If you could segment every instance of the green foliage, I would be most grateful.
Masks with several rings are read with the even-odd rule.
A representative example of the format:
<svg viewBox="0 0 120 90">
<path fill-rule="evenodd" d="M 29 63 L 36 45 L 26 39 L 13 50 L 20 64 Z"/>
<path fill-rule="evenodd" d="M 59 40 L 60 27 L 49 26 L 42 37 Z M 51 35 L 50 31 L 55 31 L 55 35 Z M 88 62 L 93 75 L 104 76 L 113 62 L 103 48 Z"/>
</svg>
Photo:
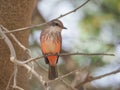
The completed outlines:
<svg viewBox="0 0 120 90">
<path fill-rule="evenodd" d="M 79 23 L 80 29 L 80 40 L 85 42 L 82 43 L 86 43 L 85 45 L 83 44 L 85 48 L 84 47 L 84 52 L 86 51 L 90 53 L 91 52 L 109 52 L 107 51 L 113 52 L 114 50 L 114 46 L 113 44 L 118 41 L 119 41 L 120 37 L 120 1 L 118 0 L 107 0 L 97 1 L 96 0 L 92 1 L 92 3 L 94 5 L 87 6 L 83 9 L 84 15 L 83 19 L 82 20 L 81 19 Z M 108 31 L 108 33 L 112 33 L 112 36 L 113 40 L 110 42 L 109 43 L 105 41 L 104 37 L 108 37 L 106 38 L 112 38 L 107 36 L 104 35 L 106 33 L 102 32 L 102 28 L 103 29 Z M 99 56 L 93 56 L 95 57 L 90 57 L 91 59 L 92 64 L 93 62 L 92 66 L 93 65 L 97 62 L 101 62 L 99 63 L 104 64 L 103 60 L 102 62 L 102 58 L 101 56 L 101 61 Z M 101 34 L 103 34 L 103 38 L 100 37 Z M 107 27 L 105 26 L 109 27 L 109 29 L 104 27 Z M 97 40 L 100 43 L 96 43 Z M 78 58 L 77 59 L 79 62 Z M 95 43 L 94 41 L 95 39 Z M 92 48 L 94 49 L 91 49 Z M 83 61 L 83 58 L 82 59 Z"/>
</svg>

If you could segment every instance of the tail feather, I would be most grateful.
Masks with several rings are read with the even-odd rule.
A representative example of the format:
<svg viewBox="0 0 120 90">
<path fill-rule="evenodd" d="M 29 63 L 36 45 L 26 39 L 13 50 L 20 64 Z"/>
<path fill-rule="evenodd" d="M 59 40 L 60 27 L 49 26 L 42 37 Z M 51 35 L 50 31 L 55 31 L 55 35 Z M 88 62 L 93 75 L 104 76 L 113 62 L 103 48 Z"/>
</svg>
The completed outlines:
<svg viewBox="0 0 120 90">
<path fill-rule="evenodd" d="M 58 77 L 57 67 L 55 66 L 50 66 L 49 64 L 49 75 L 48 76 L 49 80 L 53 80 Z"/>
</svg>

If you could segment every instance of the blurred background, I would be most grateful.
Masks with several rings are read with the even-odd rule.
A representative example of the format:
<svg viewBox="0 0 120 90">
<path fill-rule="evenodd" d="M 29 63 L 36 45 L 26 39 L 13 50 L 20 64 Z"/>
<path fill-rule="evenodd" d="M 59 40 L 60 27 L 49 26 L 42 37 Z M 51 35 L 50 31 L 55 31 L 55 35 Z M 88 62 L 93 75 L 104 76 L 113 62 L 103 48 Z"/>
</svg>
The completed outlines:
<svg viewBox="0 0 120 90">
<path fill-rule="evenodd" d="M 65 53 L 74 52 L 95 53 L 112 53 L 116 55 L 117 56 L 80 56 L 82 55 L 76 56 L 64 56 L 59 58 L 58 66 L 59 74 L 60 76 L 68 73 L 74 70 L 79 69 L 83 69 L 79 72 L 77 72 L 65 78 L 65 81 L 70 85 L 74 87 L 77 84 L 84 80 L 84 77 L 89 73 L 94 76 L 98 76 L 106 73 L 111 72 L 119 68 L 120 68 L 120 0 L 90 0 L 88 3 L 81 8 L 75 12 L 68 15 L 59 19 L 63 22 L 64 26 L 68 28 L 67 30 L 63 30 L 62 33 L 62 40 L 63 38 L 62 47 L 62 52 Z M 33 14 L 32 23 L 33 25 L 43 23 L 51 20 L 57 17 L 74 9 L 87 0 L 38 0 L 37 5 Z M 120 73 L 116 73 L 118 74 L 111 75 L 91 82 L 84 85 L 85 90 L 120 90 Z M 38 28 L 34 28 L 32 31 L 31 29 L 31 34 L 29 39 L 32 58 L 33 57 L 41 56 L 40 41 L 39 39 L 41 30 L 44 28 L 42 27 Z M 34 63 L 36 69 L 47 81 L 47 74 L 48 66 L 45 64 L 43 59 L 40 59 Z M 30 80 L 31 90 L 42 90 L 41 86 L 37 83 L 35 79 L 33 78 L 34 79 Z M 64 86 L 61 82 L 57 82 L 54 86 L 54 83 L 53 86 L 54 88 L 51 90 L 60 90 L 64 88 Z M 68 89 L 63 89 L 66 90 Z"/>
</svg>

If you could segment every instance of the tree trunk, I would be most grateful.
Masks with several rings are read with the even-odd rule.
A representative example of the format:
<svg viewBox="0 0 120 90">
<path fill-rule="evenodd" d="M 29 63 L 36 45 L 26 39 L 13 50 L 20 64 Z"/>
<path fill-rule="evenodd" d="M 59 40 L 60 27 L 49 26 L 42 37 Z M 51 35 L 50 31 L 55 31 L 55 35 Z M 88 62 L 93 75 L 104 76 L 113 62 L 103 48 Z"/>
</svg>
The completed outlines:
<svg viewBox="0 0 120 90">
<path fill-rule="evenodd" d="M 31 20 L 33 9 L 35 5 L 35 1 L 37 0 L 0 0 L 0 24 L 7 28 L 7 29 L 11 30 L 28 26 L 31 24 Z M 14 64 L 10 62 L 10 53 L 8 48 L 3 39 L 0 39 L 0 90 L 5 90 L 6 87 L 10 78 L 11 74 L 12 74 L 14 69 L 13 68 Z M 28 88 L 28 80 L 26 70 L 23 69 L 25 68 L 19 67 L 19 69 L 17 81 L 18 86 L 20 86 L 26 90 L 30 90 Z M 19 41 L 26 47 L 28 47 L 28 43 L 29 31 L 27 30 L 25 31 L 15 32 L 14 34 Z M 24 55 L 24 51 L 21 49 L 19 47 L 11 38 L 11 40 L 15 48 L 17 56 L 17 59 L 21 60 L 25 60 L 28 58 Z M 12 90 L 11 88 L 8 90 Z M 11 83 L 12 85 L 12 82 Z"/>
</svg>

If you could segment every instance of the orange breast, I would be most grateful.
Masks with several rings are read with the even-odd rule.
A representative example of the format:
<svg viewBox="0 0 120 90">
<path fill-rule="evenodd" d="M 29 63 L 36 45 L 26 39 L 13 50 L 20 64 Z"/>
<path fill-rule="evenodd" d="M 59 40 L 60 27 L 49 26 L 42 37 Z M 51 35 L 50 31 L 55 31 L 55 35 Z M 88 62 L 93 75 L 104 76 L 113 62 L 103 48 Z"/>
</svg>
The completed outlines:
<svg viewBox="0 0 120 90">
<path fill-rule="evenodd" d="M 61 46 L 60 42 L 56 40 L 57 41 L 53 40 L 55 41 L 48 40 L 46 41 L 42 41 L 41 46 L 41 48 L 44 54 L 55 54 L 60 52 Z"/>
<path fill-rule="evenodd" d="M 53 37 L 52 37 L 45 39 L 44 37 L 42 38 L 41 39 L 41 48 L 43 53 L 46 54 L 53 54 L 60 53 L 61 47 L 61 37 L 59 38 L 55 37 L 57 38 Z M 48 56 L 49 63 L 52 65 L 55 65 L 57 61 L 57 57 L 59 57 L 54 55 L 52 56 Z"/>
</svg>

